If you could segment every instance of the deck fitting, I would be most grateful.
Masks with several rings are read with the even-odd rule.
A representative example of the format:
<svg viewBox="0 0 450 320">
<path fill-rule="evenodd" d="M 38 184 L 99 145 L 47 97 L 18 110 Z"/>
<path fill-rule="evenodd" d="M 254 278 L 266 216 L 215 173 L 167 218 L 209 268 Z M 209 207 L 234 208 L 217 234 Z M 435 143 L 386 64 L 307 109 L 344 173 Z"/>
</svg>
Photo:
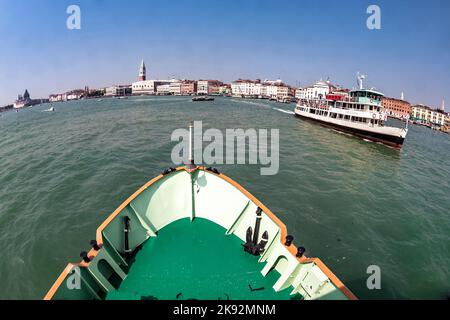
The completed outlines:
<svg viewBox="0 0 450 320">
<path fill-rule="evenodd" d="M 285 239 L 285 246 L 289 246 L 287 247 L 291 246 L 292 243 L 294 239 L 294 236 L 290 235 L 287 235 Z"/>
</svg>

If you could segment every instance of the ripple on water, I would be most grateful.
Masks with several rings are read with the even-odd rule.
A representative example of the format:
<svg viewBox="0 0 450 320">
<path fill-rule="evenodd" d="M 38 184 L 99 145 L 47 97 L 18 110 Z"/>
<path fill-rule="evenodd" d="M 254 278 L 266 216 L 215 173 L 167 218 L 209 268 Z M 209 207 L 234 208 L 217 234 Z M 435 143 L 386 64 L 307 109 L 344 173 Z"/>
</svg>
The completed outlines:
<svg viewBox="0 0 450 320">
<path fill-rule="evenodd" d="M 275 102 L 217 98 L 213 103 L 193 104 L 189 98 L 152 97 L 122 100 L 80 101 L 55 105 L 56 111 L 51 113 L 41 112 L 46 106 L 5 114 L 0 120 L 0 155 L 2 162 L 0 173 L 0 241 L 3 257 L 0 261 L 0 298 L 41 298 L 68 262 L 79 260 L 79 253 L 95 235 L 96 228 L 116 207 L 140 186 L 170 165 L 171 133 L 175 128 L 185 128 L 189 120 L 203 120 L 203 128 L 276 128 L 280 130 L 280 172 L 274 176 L 259 176 L 259 166 L 226 165 L 218 167 L 245 187 L 276 213 L 296 238 L 296 244 L 306 246 L 308 256 L 319 256 L 360 298 L 441 298 L 448 289 L 450 264 L 450 215 L 449 182 L 450 172 L 449 154 L 450 146 L 449 137 L 422 127 L 411 126 L 404 147 L 400 152 L 338 133 L 291 116 L 293 105 L 282 105 Z M 367 267 L 372 264 L 379 265 L 382 271 L 382 290 L 377 292 L 366 289 Z"/>
</svg>

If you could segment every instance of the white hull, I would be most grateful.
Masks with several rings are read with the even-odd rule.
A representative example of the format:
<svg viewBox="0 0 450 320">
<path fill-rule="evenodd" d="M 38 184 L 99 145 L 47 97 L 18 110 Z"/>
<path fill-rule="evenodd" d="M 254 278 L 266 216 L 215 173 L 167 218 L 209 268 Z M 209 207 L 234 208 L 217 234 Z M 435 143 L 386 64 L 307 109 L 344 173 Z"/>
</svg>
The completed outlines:
<svg viewBox="0 0 450 320">
<path fill-rule="evenodd" d="M 296 108 L 295 111 L 295 115 L 307 119 L 314 121 L 326 126 L 334 128 L 337 130 L 351 134 L 361 138 L 385 144 L 399 149 L 402 145 L 407 133 L 407 129 L 392 127 L 374 125 L 366 123 L 357 123 L 341 119 L 333 118 L 323 115 L 314 114 L 307 111 L 303 111 Z"/>
<path fill-rule="evenodd" d="M 405 138 L 407 131 L 404 129 L 393 127 L 387 127 L 373 126 L 366 124 L 361 124 L 343 120 L 331 118 L 327 116 L 324 116 L 313 114 L 296 109 L 295 112 L 296 114 L 304 117 L 322 121 L 337 125 L 355 129 L 362 130 L 370 132 L 375 133 L 390 135 L 398 137 L 402 137 Z"/>
</svg>

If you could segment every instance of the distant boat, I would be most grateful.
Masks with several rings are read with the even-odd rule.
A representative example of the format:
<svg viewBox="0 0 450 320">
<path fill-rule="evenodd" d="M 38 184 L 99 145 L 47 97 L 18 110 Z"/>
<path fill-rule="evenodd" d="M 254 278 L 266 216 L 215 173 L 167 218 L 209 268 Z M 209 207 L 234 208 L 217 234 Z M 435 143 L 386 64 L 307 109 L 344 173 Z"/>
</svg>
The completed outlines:
<svg viewBox="0 0 450 320">
<path fill-rule="evenodd" d="M 192 98 L 192 101 L 196 102 L 201 101 L 214 101 L 214 98 L 213 97 L 205 96 L 197 96 Z"/>
<path fill-rule="evenodd" d="M 51 112 L 55 111 L 55 109 L 53 106 L 48 109 L 42 111 L 44 112 Z"/>
<path fill-rule="evenodd" d="M 287 97 L 283 98 L 279 98 L 275 101 L 282 103 L 291 103 L 291 99 Z"/>
<path fill-rule="evenodd" d="M 97 100 L 98 102 L 103 101 L 103 99 L 99 99 Z"/>
</svg>

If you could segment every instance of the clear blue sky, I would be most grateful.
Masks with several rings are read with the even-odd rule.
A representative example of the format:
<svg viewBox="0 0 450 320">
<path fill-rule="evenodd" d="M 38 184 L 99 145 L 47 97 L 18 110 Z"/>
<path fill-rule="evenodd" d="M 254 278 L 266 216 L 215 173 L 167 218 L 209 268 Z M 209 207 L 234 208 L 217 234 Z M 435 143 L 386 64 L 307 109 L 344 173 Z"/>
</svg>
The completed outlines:
<svg viewBox="0 0 450 320">
<path fill-rule="evenodd" d="M 146 60 L 148 78 L 217 78 L 228 82 L 238 78 L 282 79 L 292 85 L 307 85 L 323 77 L 350 88 L 355 85 L 355 74 L 358 70 L 368 75 L 367 86 L 373 86 L 390 96 L 399 97 L 402 91 L 410 102 L 439 106 L 444 97 L 450 106 L 450 1 L 444 0 L 411 1 L 345 0 L 339 1 L 303 0 L 289 1 L 235 0 L 219 1 L 209 0 L 131 1 L 103 0 L 0 0 L 0 105 L 12 102 L 26 87 L 35 98 L 86 86 L 97 87 L 121 83 L 130 83 L 136 79 L 141 57 Z M 67 30 L 66 25 L 66 9 L 71 3 L 81 6 L 82 30 Z M 382 30 L 366 29 L 366 9 L 371 3 L 381 6 Z"/>
</svg>

